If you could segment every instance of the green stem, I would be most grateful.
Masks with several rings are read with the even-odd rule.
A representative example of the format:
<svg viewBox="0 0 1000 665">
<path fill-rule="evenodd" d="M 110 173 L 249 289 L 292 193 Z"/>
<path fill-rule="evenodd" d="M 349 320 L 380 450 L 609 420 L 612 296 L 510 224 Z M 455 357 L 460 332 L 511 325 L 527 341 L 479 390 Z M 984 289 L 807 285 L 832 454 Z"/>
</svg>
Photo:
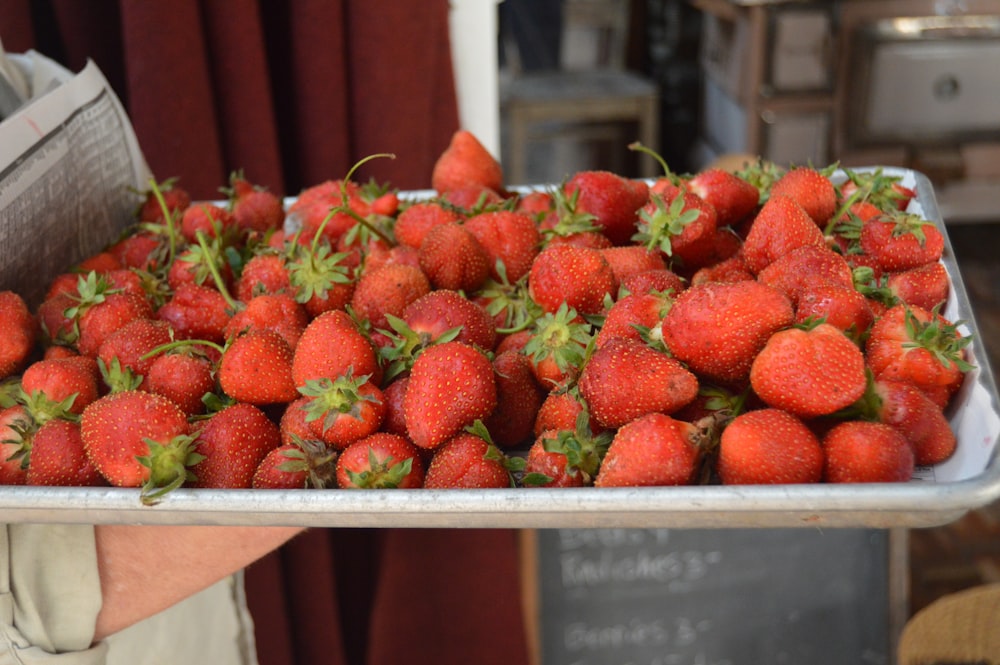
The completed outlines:
<svg viewBox="0 0 1000 665">
<path fill-rule="evenodd" d="M 204 254 L 207 266 L 219 291 L 222 295 L 230 309 L 234 311 L 238 310 L 239 306 L 229 293 L 215 263 L 214 256 L 208 246 L 203 234 L 200 230 L 196 232 L 196 239 Z"/>
<path fill-rule="evenodd" d="M 169 209 L 157 183 L 152 177 L 150 180 L 151 189 L 160 206 L 163 214 L 168 236 L 169 250 L 167 265 L 172 263 L 176 253 L 177 241 L 177 233 L 173 215 Z"/>
</svg>

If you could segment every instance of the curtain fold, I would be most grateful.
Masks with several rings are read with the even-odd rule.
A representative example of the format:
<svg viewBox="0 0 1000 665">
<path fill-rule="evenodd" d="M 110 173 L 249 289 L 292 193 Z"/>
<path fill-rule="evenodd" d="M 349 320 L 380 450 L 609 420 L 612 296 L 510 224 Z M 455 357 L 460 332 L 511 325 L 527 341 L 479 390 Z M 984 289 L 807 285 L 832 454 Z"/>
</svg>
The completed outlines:
<svg viewBox="0 0 1000 665">
<path fill-rule="evenodd" d="M 429 188 L 432 166 L 459 125 L 450 54 L 447 0 L 174 0 L 168 3 L 126 0 L 0 0 L 0 36 L 7 51 L 20 52 L 33 48 L 78 72 L 90 58 L 98 64 L 128 110 L 147 160 L 159 180 L 175 176 L 195 198 L 215 199 L 233 171 L 242 170 L 249 179 L 282 195 L 295 195 L 305 187 L 345 176 L 353 163 L 370 154 L 392 151 L 397 158 L 373 160 L 354 176 L 360 181 L 372 178 L 402 189 Z M 312 529 L 247 569 L 247 597 L 257 628 L 258 655 L 262 665 L 351 665 L 503 663 L 517 665 L 528 661 L 520 615 L 516 532 L 506 530 Z M 405 643 L 405 658 L 395 650 Z"/>
</svg>

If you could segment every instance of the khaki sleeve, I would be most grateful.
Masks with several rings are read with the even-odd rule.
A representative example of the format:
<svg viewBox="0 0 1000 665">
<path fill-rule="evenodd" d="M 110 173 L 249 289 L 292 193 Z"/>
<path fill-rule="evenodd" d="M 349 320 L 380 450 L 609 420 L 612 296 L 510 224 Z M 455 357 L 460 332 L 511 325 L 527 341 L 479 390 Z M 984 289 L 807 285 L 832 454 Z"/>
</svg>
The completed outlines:
<svg viewBox="0 0 1000 665">
<path fill-rule="evenodd" d="M 105 643 L 91 646 L 96 618 L 101 606 L 101 594 L 93 527 L 89 525 L 48 525 L 13 524 L 0 527 L 0 665 L 28 665 L 47 663 L 62 665 L 97 665 L 105 662 L 107 649 Z"/>
</svg>

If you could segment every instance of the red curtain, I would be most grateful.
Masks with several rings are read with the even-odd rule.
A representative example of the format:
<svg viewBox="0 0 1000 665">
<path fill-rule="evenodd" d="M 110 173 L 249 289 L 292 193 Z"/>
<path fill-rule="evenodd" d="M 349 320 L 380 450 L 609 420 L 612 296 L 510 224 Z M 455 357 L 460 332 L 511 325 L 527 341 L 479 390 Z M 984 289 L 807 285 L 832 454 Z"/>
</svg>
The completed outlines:
<svg viewBox="0 0 1000 665">
<path fill-rule="evenodd" d="M 128 109 L 147 160 L 158 178 L 176 177 L 196 198 L 217 198 L 230 173 L 241 169 L 251 181 L 290 196 L 313 184 L 344 176 L 353 163 L 373 153 L 393 152 L 397 159 L 371 161 L 354 177 L 365 182 L 371 177 L 403 189 L 429 188 L 432 165 L 459 125 L 447 35 L 448 0 L 173 0 L 168 3 L 137 0 L 0 0 L 0 39 L 9 53 L 35 49 L 77 72 L 90 58 L 97 63 Z M 247 570 L 248 599 L 256 624 L 261 665 L 316 664 L 384 665 L 519 664 L 529 659 L 520 606 L 516 532 L 507 530 L 312 529 Z"/>
</svg>

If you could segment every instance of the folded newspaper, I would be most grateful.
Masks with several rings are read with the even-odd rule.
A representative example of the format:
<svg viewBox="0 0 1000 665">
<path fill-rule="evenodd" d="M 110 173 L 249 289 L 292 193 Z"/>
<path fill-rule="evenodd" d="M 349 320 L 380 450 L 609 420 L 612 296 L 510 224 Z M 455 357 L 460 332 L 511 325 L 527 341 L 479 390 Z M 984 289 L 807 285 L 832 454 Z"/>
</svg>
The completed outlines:
<svg viewBox="0 0 1000 665">
<path fill-rule="evenodd" d="M 0 238 L 0 289 L 19 292 L 32 307 L 39 304 L 51 278 L 88 255 L 102 249 L 128 225 L 140 200 L 138 192 L 148 188 L 150 173 L 125 110 L 98 67 L 91 61 L 76 75 L 40 53 L 6 54 L 0 45 Z"/>
</svg>

